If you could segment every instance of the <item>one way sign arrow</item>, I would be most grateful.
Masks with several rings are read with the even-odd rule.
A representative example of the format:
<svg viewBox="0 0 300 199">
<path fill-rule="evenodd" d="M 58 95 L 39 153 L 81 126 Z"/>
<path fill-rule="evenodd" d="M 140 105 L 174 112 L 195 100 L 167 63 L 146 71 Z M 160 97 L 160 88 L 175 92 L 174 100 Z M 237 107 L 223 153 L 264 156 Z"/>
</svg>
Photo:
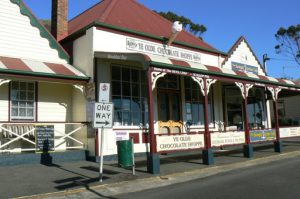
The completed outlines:
<svg viewBox="0 0 300 199">
<path fill-rule="evenodd" d="M 96 128 L 112 128 L 113 118 L 113 104 L 111 103 L 98 102 L 100 103 L 95 103 L 94 112 L 94 118 L 93 127 Z"/>
<path fill-rule="evenodd" d="M 105 124 L 106 127 L 109 123 L 110 122 L 106 121 L 104 122 L 95 122 L 98 124 Z"/>
</svg>

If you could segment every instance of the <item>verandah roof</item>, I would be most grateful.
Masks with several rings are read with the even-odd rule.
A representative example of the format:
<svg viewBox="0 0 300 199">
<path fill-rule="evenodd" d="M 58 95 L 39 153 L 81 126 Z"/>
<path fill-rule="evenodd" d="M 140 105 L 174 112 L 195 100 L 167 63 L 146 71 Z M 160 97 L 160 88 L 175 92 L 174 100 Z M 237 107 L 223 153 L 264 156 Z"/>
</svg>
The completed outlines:
<svg viewBox="0 0 300 199">
<path fill-rule="evenodd" d="M 111 59 L 124 60 L 133 61 L 137 61 L 142 62 L 145 67 L 153 66 L 158 68 L 175 70 L 180 71 L 192 73 L 212 76 L 218 78 L 223 78 L 248 82 L 252 82 L 258 85 L 263 84 L 283 87 L 287 89 L 300 91 L 300 82 L 294 82 L 290 80 L 275 78 L 274 77 L 258 75 L 250 73 L 246 73 L 238 71 L 234 71 L 229 69 L 212 66 L 205 65 L 197 63 L 184 61 L 180 60 L 171 59 L 167 57 L 159 56 L 150 54 L 134 53 L 118 53 L 100 52 L 96 52 L 94 56 L 98 58 Z"/>
<path fill-rule="evenodd" d="M 8 57 L 0 56 L 0 75 L 3 76 L 15 75 L 30 76 L 49 78 L 62 79 L 81 81 L 87 81 L 90 79 L 87 76 L 73 66 L 68 64 L 56 63 L 43 62 L 34 60 Z"/>
</svg>

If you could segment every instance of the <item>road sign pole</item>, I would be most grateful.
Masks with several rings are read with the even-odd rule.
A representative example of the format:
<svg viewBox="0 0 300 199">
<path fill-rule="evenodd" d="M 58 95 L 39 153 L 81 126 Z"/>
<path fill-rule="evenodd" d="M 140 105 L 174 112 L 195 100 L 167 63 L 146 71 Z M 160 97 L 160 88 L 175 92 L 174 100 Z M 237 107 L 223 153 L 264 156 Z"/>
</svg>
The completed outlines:
<svg viewBox="0 0 300 199">
<path fill-rule="evenodd" d="M 101 141 L 100 156 L 100 166 L 99 173 L 100 171 L 99 181 L 102 182 L 103 174 L 103 159 L 104 143 L 104 127 L 101 127 Z"/>
</svg>

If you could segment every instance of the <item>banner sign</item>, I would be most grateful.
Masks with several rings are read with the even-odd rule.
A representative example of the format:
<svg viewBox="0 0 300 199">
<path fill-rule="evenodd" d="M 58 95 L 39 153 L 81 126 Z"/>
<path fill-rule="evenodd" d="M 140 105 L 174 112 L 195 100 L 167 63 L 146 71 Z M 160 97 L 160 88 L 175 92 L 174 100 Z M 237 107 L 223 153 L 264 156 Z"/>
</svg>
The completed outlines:
<svg viewBox="0 0 300 199">
<path fill-rule="evenodd" d="M 258 74 L 258 67 L 253 66 L 241 63 L 235 62 L 231 62 L 232 68 L 232 70 L 237 71 L 246 72 L 244 73 L 249 73 Z"/>
<path fill-rule="evenodd" d="M 300 136 L 300 127 L 290 127 L 288 128 L 281 128 L 279 129 L 280 135 L 281 138 L 290 137 L 295 137 Z"/>
<path fill-rule="evenodd" d="M 170 151 L 181 150 L 194 149 L 203 148 L 204 146 L 204 135 L 202 134 L 194 134 L 192 135 L 188 135 L 160 136 L 156 136 L 157 146 L 157 150 L 158 152 L 163 151 Z"/>
<path fill-rule="evenodd" d="M 244 131 L 238 131 L 234 132 L 220 132 L 222 133 L 217 132 L 215 133 L 211 133 L 211 145 L 214 146 L 223 146 L 228 145 L 241 144 L 245 143 L 245 135 Z"/>
<path fill-rule="evenodd" d="M 161 56 L 178 59 L 197 63 L 201 63 L 201 54 L 196 52 L 183 50 L 179 48 L 171 47 L 170 47 L 166 45 L 159 44 L 152 42 L 148 42 L 131 38 L 127 38 L 126 41 L 126 46 L 127 50 L 130 50 L 140 52 L 148 53 Z"/>
<path fill-rule="evenodd" d="M 250 141 L 253 142 L 264 141 L 271 140 L 275 140 L 276 138 L 276 131 L 272 129 L 270 130 L 251 130 L 250 133 Z"/>
</svg>

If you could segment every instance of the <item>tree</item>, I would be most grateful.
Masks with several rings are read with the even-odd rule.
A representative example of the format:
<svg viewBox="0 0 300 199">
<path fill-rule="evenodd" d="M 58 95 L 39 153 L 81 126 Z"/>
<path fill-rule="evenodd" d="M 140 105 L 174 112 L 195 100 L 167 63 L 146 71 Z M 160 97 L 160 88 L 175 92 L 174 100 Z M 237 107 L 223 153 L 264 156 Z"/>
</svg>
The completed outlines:
<svg viewBox="0 0 300 199">
<path fill-rule="evenodd" d="M 176 21 L 180 21 L 185 29 L 201 39 L 202 41 L 202 37 L 203 33 L 207 31 L 207 28 L 203 25 L 192 22 L 191 20 L 183 16 L 180 16 L 172 12 L 168 11 L 167 13 L 165 12 L 160 12 L 154 11 L 157 13 L 170 21 L 174 22 Z"/>
<path fill-rule="evenodd" d="M 282 27 L 278 29 L 277 33 L 275 35 L 276 38 L 279 43 L 279 44 L 275 46 L 276 52 L 276 53 L 285 55 L 292 58 L 300 65 L 300 24 L 296 25 L 293 25 L 288 27 L 287 29 Z"/>
</svg>

